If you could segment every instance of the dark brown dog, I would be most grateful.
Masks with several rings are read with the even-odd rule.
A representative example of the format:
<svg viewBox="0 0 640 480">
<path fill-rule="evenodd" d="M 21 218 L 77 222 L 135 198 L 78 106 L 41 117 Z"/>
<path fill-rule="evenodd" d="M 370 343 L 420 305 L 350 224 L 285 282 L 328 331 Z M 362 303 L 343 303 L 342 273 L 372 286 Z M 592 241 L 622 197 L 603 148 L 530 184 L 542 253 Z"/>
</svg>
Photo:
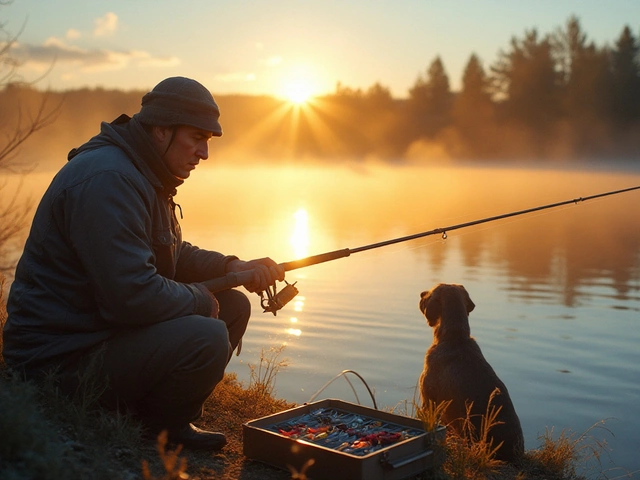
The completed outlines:
<svg viewBox="0 0 640 480">
<path fill-rule="evenodd" d="M 443 415 L 442 421 L 460 433 L 467 413 L 466 405 L 473 402 L 470 419 L 476 432 L 480 432 L 481 416 L 486 414 L 488 401 L 493 391 L 498 387 L 500 394 L 493 397 L 492 404 L 497 408 L 502 407 L 497 418 L 498 424 L 491 428 L 489 435 L 493 440 L 494 447 L 503 442 L 496 455 L 497 459 L 514 463 L 524 452 L 524 441 L 520 422 L 510 398 L 507 388 L 484 357 L 478 344 L 471 336 L 468 315 L 476 307 L 463 285 L 449 284 L 439 284 L 429 291 L 422 292 L 419 306 L 429 325 L 434 328 L 434 340 L 426 354 L 424 369 L 420 378 L 421 400 L 423 407 L 431 400 L 436 403 L 452 400 Z"/>
</svg>

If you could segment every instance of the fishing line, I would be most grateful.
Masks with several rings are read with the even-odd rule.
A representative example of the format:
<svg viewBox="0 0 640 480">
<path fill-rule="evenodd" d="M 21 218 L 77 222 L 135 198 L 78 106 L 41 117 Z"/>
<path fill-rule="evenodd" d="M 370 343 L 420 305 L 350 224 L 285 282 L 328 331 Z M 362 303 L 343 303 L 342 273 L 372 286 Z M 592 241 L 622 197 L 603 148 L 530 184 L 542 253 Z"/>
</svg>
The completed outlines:
<svg viewBox="0 0 640 480">
<path fill-rule="evenodd" d="M 353 248 L 345 248 L 279 264 L 287 271 L 348 257 L 352 254 L 391 245 L 432 235 L 440 234 L 442 239 L 448 239 L 448 232 L 490 222 L 568 205 L 581 203 L 589 200 L 596 199 L 640 189 L 640 185 L 632 187 L 586 196 L 511 212 L 434 229 L 427 231 Z M 272 312 L 274 315 L 285 305 L 297 295 L 298 291 L 294 284 L 290 284 L 285 281 L 286 285 L 280 292 L 276 292 L 275 285 L 266 291 L 267 298 L 263 297 L 265 292 L 260 293 L 262 306 L 265 312 Z"/>
<path fill-rule="evenodd" d="M 313 402 L 318 395 L 323 391 L 332 383 L 337 379 L 341 377 L 345 378 L 356 398 L 356 400 L 360 405 L 360 401 L 357 393 L 353 385 L 346 375 L 348 372 L 358 377 L 366 388 L 372 400 L 375 409 L 378 409 L 377 403 L 374 395 L 371 389 L 365 380 L 360 374 L 353 370 L 343 370 L 342 372 L 334 377 L 326 383 L 309 399 L 308 403 Z"/>
<path fill-rule="evenodd" d="M 459 233 L 455 238 L 459 238 L 464 236 L 486 231 L 492 229 L 492 226 L 486 224 L 486 226 L 471 231 Z M 514 224 L 525 220 L 525 218 L 513 218 L 500 224 L 500 226 L 506 226 Z M 529 218 L 536 218 L 545 216 L 555 212 L 541 211 L 536 214 L 532 214 Z M 423 246 L 428 246 L 437 243 L 437 240 L 432 242 L 420 245 L 417 245 L 409 248 L 413 250 L 420 248 Z M 572 206 L 568 205 L 558 210 L 563 211 L 572 208 Z"/>
</svg>

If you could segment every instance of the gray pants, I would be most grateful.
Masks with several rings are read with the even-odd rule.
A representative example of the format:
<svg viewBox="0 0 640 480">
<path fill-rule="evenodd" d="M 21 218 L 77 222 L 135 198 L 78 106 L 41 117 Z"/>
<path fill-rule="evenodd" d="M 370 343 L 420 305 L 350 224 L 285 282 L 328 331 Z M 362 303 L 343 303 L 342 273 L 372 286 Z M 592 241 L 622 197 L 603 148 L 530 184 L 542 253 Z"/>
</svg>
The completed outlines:
<svg viewBox="0 0 640 480">
<path fill-rule="evenodd" d="M 108 379 L 108 389 L 102 398 L 107 407 L 126 407 L 140 418 L 152 429 L 174 428 L 195 420 L 202 415 L 202 406 L 224 374 L 225 368 L 246 329 L 250 315 L 251 305 L 245 294 L 235 290 L 215 293 L 220 305 L 219 319 L 193 315 L 138 328 L 124 330 L 105 344 L 102 359 L 98 363 L 101 378 Z"/>
</svg>

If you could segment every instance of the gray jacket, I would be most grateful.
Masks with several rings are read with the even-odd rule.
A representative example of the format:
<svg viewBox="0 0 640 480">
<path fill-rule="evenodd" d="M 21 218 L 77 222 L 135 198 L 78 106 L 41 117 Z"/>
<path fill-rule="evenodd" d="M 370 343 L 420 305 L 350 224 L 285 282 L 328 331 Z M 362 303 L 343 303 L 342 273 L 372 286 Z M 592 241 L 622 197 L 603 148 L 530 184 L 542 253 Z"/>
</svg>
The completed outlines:
<svg viewBox="0 0 640 480">
<path fill-rule="evenodd" d="M 69 155 L 70 160 L 56 175 L 38 206 L 22 256 L 19 261 L 7 304 L 8 318 L 4 332 L 4 356 L 8 365 L 32 370 L 51 366 L 86 353 L 122 329 L 133 328 L 193 314 L 211 316 L 214 304 L 213 296 L 198 282 L 225 275 L 225 265 L 235 257 L 201 249 L 183 241 L 173 202 L 174 189 L 182 182 L 169 173 L 136 118 L 122 116 L 111 124 L 103 123 L 100 134 Z"/>
</svg>

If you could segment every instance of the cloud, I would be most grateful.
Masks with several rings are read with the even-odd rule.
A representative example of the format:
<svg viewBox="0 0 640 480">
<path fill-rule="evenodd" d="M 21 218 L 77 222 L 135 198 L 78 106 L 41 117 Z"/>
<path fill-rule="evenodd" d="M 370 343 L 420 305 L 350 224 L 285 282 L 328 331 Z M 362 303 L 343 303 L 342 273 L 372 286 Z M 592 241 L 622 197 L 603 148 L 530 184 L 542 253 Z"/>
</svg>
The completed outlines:
<svg viewBox="0 0 640 480">
<path fill-rule="evenodd" d="M 113 34 L 117 30 L 118 26 L 118 19 L 117 15 L 112 12 L 107 12 L 104 16 L 97 18 L 94 22 L 95 27 L 94 30 L 94 36 L 104 36 Z"/>
<path fill-rule="evenodd" d="M 102 49 L 85 49 L 69 44 L 58 38 L 52 36 L 41 45 L 19 44 L 12 47 L 12 55 L 23 65 L 39 68 L 45 65 L 58 65 L 63 67 L 68 64 L 85 72 L 91 72 L 123 69 L 129 66 L 157 68 L 179 65 L 181 60 L 177 57 L 155 56 L 147 52 L 135 50 L 121 51 Z"/>
<path fill-rule="evenodd" d="M 225 83 L 244 82 L 250 82 L 255 81 L 256 77 L 255 73 L 237 72 L 231 72 L 233 73 L 218 74 L 214 76 L 214 80 Z"/>
<path fill-rule="evenodd" d="M 141 51 L 130 51 L 131 58 L 135 60 L 139 66 L 144 67 L 152 67 L 157 68 L 166 67 L 170 67 L 178 65 L 181 63 L 180 59 L 176 57 L 155 57 L 151 55 L 147 52 Z"/>
<path fill-rule="evenodd" d="M 65 37 L 66 39 L 71 40 L 77 39 L 81 37 L 81 32 L 75 29 L 71 28 L 66 32 Z"/>
</svg>

